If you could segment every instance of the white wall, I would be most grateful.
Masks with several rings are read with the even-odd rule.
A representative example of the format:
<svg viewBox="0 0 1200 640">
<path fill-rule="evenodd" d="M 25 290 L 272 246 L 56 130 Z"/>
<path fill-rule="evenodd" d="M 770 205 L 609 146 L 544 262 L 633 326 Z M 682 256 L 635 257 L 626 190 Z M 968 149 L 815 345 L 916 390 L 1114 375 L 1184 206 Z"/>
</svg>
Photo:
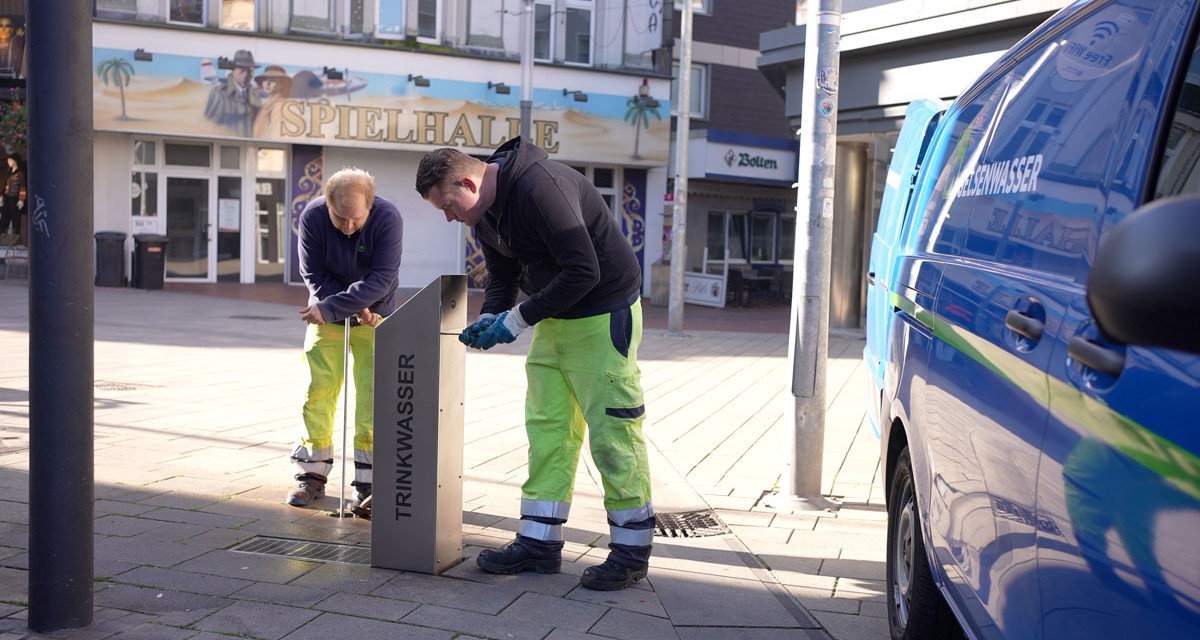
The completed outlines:
<svg viewBox="0 0 1200 640">
<path fill-rule="evenodd" d="M 125 276 L 130 277 L 133 245 L 131 233 L 131 200 L 132 144 L 130 135 L 97 131 L 94 135 L 94 167 L 93 171 L 94 187 L 94 232 L 114 231 L 126 233 L 125 257 Z"/>
<path fill-rule="evenodd" d="M 324 173 L 329 175 L 345 166 L 356 166 L 369 172 L 376 178 L 377 195 L 394 203 L 400 211 L 404 222 L 403 257 L 399 277 L 400 286 L 404 288 L 422 288 L 441 275 L 464 273 L 465 254 L 463 229 L 460 223 L 446 221 L 442 213 L 423 200 L 415 190 L 414 183 L 418 163 L 423 154 L 417 153 L 334 147 L 325 147 L 324 152 Z"/>
</svg>

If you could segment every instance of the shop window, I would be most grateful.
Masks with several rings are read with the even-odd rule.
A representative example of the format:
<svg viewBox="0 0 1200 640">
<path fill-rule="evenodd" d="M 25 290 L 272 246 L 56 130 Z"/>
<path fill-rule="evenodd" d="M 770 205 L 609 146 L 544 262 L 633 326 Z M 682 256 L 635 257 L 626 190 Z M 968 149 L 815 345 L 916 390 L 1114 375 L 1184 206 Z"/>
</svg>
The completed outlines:
<svg viewBox="0 0 1200 640">
<path fill-rule="evenodd" d="M 211 145 L 169 142 L 164 144 L 164 160 L 167 165 L 198 167 L 211 167 Z"/>
<path fill-rule="evenodd" d="M 591 2 L 576 2 L 569 3 L 566 9 L 565 32 L 565 62 L 586 65 L 591 64 L 592 56 L 591 50 L 592 44 L 592 17 Z"/>
<path fill-rule="evenodd" d="M 232 146 L 220 146 L 220 169 L 240 170 L 241 166 L 241 148 Z"/>
<path fill-rule="evenodd" d="M 256 169 L 258 173 L 283 173 L 285 170 L 285 163 L 286 157 L 285 150 L 281 149 L 267 148 L 262 148 L 257 150 L 256 157 Z"/>
<path fill-rule="evenodd" d="M 796 219 L 794 214 L 780 215 L 779 248 L 779 263 L 790 263 L 794 262 Z"/>
<path fill-rule="evenodd" d="M 715 212 L 711 211 L 708 213 L 707 224 L 706 243 L 707 259 L 705 267 L 707 273 L 721 273 L 725 255 L 726 241 L 725 216 L 724 212 Z"/>
<path fill-rule="evenodd" d="M 707 260 L 705 268 L 708 273 L 723 273 L 726 268 L 738 268 L 746 265 L 746 214 L 723 211 L 708 211 L 706 241 Z"/>
<path fill-rule="evenodd" d="M 614 180 L 615 171 L 610 168 L 595 168 L 593 171 L 593 184 L 600 189 L 612 189 L 615 183 Z"/>
<path fill-rule="evenodd" d="M 708 68 L 704 65 L 693 64 L 691 70 L 691 80 L 689 101 L 691 105 L 690 117 L 701 119 L 706 118 Z M 679 63 L 674 63 L 672 69 L 671 98 L 672 115 L 678 115 L 678 89 Z"/>
<path fill-rule="evenodd" d="M 197 26 L 206 26 L 206 0 L 170 0 L 168 19 L 170 22 L 186 24 Z"/>
<path fill-rule="evenodd" d="M 256 0 L 222 0 L 221 9 L 222 9 L 220 25 L 221 29 L 252 31 L 256 30 Z"/>
<path fill-rule="evenodd" d="M 157 216 L 157 193 L 158 173 L 136 171 L 132 173 L 131 190 L 132 208 L 131 212 L 133 216 Z"/>
<path fill-rule="evenodd" d="M 755 212 L 751 216 L 751 224 L 750 245 L 751 253 L 750 258 L 752 263 L 775 263 L 775 214 Z"/>
<path fill-rule="evenodd" d="M 134 153 L 134 164 L 155 166 L 157 163 L 156 155 L 157 145 L 155 141 L 135 140 L 133 145 Z"/>
</svg>

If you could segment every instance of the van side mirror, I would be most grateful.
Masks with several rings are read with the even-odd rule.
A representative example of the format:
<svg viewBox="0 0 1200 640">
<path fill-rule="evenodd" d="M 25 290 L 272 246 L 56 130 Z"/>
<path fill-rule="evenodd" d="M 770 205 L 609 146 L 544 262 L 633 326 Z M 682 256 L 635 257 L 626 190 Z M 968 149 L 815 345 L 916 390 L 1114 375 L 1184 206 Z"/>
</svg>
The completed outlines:
<svg viewBox="0 0 1200 640">
<path fill-rule="evenodd" d="M 1197 276 L 1200 272 L 1200 195 L 1188 195 L 1158 200 L 1139 208 L 1103 239 L 1098 249 L 1087 283 L 1087 301 L 1097 324 L 1107 338 L 1130 345 L 1162 347 L 1200 354 L 1200 333 L 1197 329 L 1197 320 L 1200 316 L 1200 293 L 1197 289 Z"/>
</svg>

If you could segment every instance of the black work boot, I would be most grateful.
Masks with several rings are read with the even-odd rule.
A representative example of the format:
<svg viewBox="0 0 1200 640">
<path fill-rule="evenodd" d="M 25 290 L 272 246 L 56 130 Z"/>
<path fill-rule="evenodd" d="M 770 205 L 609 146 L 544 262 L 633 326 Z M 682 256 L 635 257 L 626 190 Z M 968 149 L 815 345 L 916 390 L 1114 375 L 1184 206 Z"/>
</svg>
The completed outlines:
<svg viewBox="0 0 1200 640">
<path fill-rule="evenodd" d="M 602 564 L 586 569 L 582 575 L 580 583 L 585 588 L 602 591 L 612 591 L 624 589 L 647 575 L 648 569 L 648 564 L 643 564 L 637 567 L 626 566 L 617 562 L 610 556 Z"/>
<path fill-rule="evenodd" d="M 326 483 L 325 479 L 316 477 L 315 474 L 306 474 L 297 477 L 298 485 L 288 493 L 286 503 L 292 506 L 303 507 L 309 506 L 315 500 L 325 496 L 324 490 Z"/>
<path fill-rule="evenodd" d="M 481 552 L 477 557 L 477 565 L 486 572 L 498 574 L 513 574 L 530 570 L 544 574 L 559 573 L 561 566 L 561 543 L 547 543 L 518 536 L 516 540 L 502 549 L 496 550 L 489 549 Z"/>
</svg>

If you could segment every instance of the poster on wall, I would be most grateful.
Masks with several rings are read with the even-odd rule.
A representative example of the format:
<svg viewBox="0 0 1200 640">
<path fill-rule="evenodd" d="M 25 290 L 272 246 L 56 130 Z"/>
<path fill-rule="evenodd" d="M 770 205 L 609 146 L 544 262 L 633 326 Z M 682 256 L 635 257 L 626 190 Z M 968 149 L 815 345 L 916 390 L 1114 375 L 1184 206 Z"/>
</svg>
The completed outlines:
<svg viewBox="0 0 1200 640">
<path fill-rule="evenodd" d="M 289 143 L 403 149 L 419 152 L 446 145 L 485 154 L 520 132 L 520 94 L 516 91 L 499 95 L 487 83 L 422 77 L 419 85 L 407 75 L 365 72 L 281 63 L 276 60 L 261 60 L 252 50 L 214 51 L 209 58 L 155 52 L 152 56 L 135 56 L 132 50 L 98 47 L 93 49 L 94 126 L 100 130 L 237 138 Z M 656 99 L 645 79 L 630 76 L 627 93 L 618 95 L 535 88 L 531 122 L 532 141 L 558 159 L 637 166 L 665 166 L 669 152 L 670 105 L 665 96 Z"/>
<path fill-rule="evenodd" d="M 23 15 L 0 15 L 0 78 L 25 78 L 25 59 L 26 39 L 25 20 Z"/>
</svg>

